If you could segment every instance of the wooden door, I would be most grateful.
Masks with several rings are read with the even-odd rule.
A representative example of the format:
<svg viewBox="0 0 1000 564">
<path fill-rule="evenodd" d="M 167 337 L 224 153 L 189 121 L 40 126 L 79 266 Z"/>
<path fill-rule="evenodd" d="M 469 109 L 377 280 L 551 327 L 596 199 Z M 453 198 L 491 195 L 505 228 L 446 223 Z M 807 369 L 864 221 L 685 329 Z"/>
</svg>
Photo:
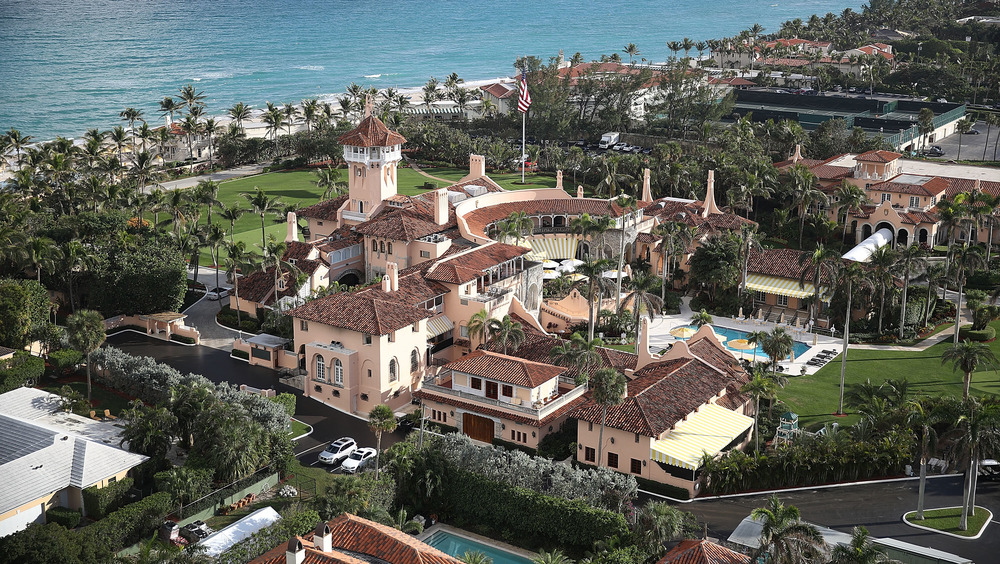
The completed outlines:
<svg viewBox="0 0 1000 564">
<path fill-rule="evenodd" d="M 486 381 L 485 384 L 485 394 L 487 398 L 498 399 L 498 385 L 496 382 Z"/>
<path fill-rule="evenodd" d="M 470 413 L 463 413 L 463 432 L 471 438 L 475 440 L 487 443 L 493 443 L 495 425 L 493 420 Z"/>
</svg>

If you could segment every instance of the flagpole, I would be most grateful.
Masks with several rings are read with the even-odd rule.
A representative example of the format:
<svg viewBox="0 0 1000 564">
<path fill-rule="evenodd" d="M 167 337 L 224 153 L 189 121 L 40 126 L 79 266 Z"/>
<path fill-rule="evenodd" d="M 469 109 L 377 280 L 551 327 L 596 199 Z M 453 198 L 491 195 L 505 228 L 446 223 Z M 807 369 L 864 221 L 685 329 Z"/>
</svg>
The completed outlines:
<svg viewBox="0 0 1000 564">
<path fill-rule="evenodd" d="M 522 112 L 522 174 L 521 183 L 524 184 L 525 182 L 525 163 L 526 159 L 525 148 L 525 142 L 526 120 L 526 112 Z"/>
</svg>

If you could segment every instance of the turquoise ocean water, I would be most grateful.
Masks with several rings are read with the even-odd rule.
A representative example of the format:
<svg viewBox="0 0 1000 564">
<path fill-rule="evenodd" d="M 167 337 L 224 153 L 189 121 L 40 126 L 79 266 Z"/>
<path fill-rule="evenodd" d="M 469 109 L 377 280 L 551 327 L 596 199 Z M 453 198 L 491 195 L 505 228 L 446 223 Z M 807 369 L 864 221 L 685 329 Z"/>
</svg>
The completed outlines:
<svg viewBox="0 0 1000 564">
<path fill-rule="evenodd" d="M 773 31 L 785 20 L 861 7 L 861 0 L 646 0 L 585 2 L 564 0 L 374 0 L 349 2 L 340 0 L 0 0 L 0 131 L 15 127 L 39 139 L 79 135 L 88 127 L 108 128 L 119 123 L 118 114 L 126 105 L 143 109 L 149 122 L 158 122 L 157 102 L 189 82 L 206 92 L 209 113 L 219 113 L 239 100 L 260 108 L 265 101 L 290 102 L 342 92 L 351 81 L 380 88 L 421 86 L 431 74 L 441 78 L 453 71 L 468 80 L 511 75 L 514 58 L 520 55 L 553 56 L 562 48 L 568 57 L 579 50 L 589 61 L 633 41 L 648 60 L 663 61 L 670 55 L 664 42 L 688 37 L 699 40 L 735 34 L 756 22 Z"/>
</svg>

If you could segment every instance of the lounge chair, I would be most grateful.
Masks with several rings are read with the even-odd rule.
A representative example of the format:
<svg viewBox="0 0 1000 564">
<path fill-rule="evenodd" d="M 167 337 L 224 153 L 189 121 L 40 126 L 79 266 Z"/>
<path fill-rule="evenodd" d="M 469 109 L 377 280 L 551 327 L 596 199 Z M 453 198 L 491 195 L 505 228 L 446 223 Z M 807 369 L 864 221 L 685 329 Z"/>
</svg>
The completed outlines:
<svg viewBox="0 0 1000 564">
<path fill-rule="evenodd" d="M 90 413 L 90 418 L 96 421 L 102 421 L 102 419 L 96 416 L 96 412 L 95 410 L 91 410 Z"/>
<path fill-rule="evenodd" d="M 104 412 L 104 418 L 108 420 L 113 420 L 117 419 L 117 417 L 111 414 L 109 410 L 110 409 L 105 409 Z"/>
</svg>

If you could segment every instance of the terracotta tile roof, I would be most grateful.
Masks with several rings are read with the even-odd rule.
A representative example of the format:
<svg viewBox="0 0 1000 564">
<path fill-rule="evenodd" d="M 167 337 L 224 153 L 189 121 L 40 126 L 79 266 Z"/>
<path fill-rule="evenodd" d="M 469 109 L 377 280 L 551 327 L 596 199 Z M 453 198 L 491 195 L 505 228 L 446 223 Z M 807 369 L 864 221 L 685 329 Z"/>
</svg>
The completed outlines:
<svg viewBox="0 0 1000 564">
<path fill-rule="evenodd" d="M 343 195 L 335 198 L 319 202 L 319 203 L 297 210 L 296 213 L 297 217 L 313 218 L 323 220 L 337 220 L 337 212 L 342 205 L 349 199 L 349 195 Z"/>
<path fill-rule="evenodd" d="M 332 552 L 323 552 L 317 546 L 318 542 L 313 531 L 300 538 L 305 552 L 304 564 L 316 564 L 339 563 L 351 564 L 381 561 L 390 564 L 462 564 L 458 560 L 418 540 L 412 536 L 390 527 L 349 514 L 343 514 L 328 523 L 332 538 Z M 284 564 L 288 542 L 284 542 L 251 562 L 255 564 Z"/>
<path fill-rule="evenodd" d="M 933 213 L 922 211 L 912 211 L 900 213 L 903 223 L 918 225 L 923 223 L 932 224 L 937 223 L 939 219 L 937 215 Z"/>
<path fill-rule="evenodd" d="M 371 335 L 385 335 L 406 327 L 411 326 L 419 320 L 432 317 L 432 313 L 424 309 L 416 307 L 391 294 L 379 291 L 336 293 L 309 302 L 290 311 L 289 316 Z"/>
<path fill-rule="evenodd" d="M 529 361 L 488 351 L 478 350 L 444 366 L 448 369 L 526 388 L 534 388 L 550 381 L 566 371 L 563 367 Z"/>
<path fill-rule="evenodd" d="M 451 291 L 448 287 L 425 277 L 426 272 L 433 264 L 431 260 L 400 271 L 398 279 L 398 290 L 387 293 L 382 290 L 380 285 L 371 286 L 357 292 L 356 294 L 389 301 L 398 301 L 417 308 L 423 308 L 423 303 L 439 295 L 445 294 Z"/>
<path fill-rule="evenodd" d="M 491 84 L 480 86 L 481 91 L 486 92 L 499 99 L 505 99 L 510 97 L 515 94 L 517 91 L 516 87 L 510 87 L 503 83 L 491 83 Z"/>
<path fill-rule="evenodd" d="M 691 352 L 714 367 L 727 373 L 735 379 L 742 380 L 746 374 L 739 362 L 730 352 L 721 345 L 710 339 L 706 338 L 702 338 L 694 342 L 688 342 L 688 347 Z"/>
<path fill-rule="evenodd" d="M 568 402 L 563 406 L 541 419 L 536 419 L 520 414 L 515 414 L 483 405 L 474 401 L 466 400 L 450 395 L 435 393 L 425 388 L 413 393 L 414 396 L 420 399 L 426 399 L 476 412 L 485 415 L 499 418 L 516 423 L 537 427 L 543 427 L 560 418 L 584 404 L 587 400 L 582 396 Z"/>
<path fill-rule="evenodd" d="M 684 540 L 668 552 L 657 564 L 749 564 L 751 560 L 750 556 L 738 553 L 705 539 Z"/>
<path fill-rule="evenodd" d="M 544 334 L 532 330 L 530 325 L 524 324 L 526 335 L 525 342 L 517 349 L 513 351 L 508 351 L 508 355 L 536 362 L 551 363 L 551 350 L 557 346 L 561 345 L 564 341 L 558 337 Z M 599 347 L 598 352 L 601 357 L 601 363 L 597 368 L 610 367 L 623 371 L 627 369 L 634 369 L 637 364 L 638 357 L 634 354 L 605 347 Z M 490 343 L 485 349 L 497 352 L 503 349 L 496 343 Z M 574 368 L 566 368 L 566 375 L 575 377 L 579 371 Z"/>
<path fill-rule="evenodd" d="M 456 217 L 453 206 L 449 203 L 449 214 L 448 223 L 439 226 L 434 220 L 434 206 L 429 195 L 424 195 L 409 197 L 406 201 L 396 200 L 404 207 L 400 208 L 392 207 L 383 208 L 383 211 L 374 218 L 355 227 L 355 232 L 368 236 L 409 242 L 431 234 L 443 232 L 457 227 Z"/>
<path fill-rule="evenodd" d="M 764 249 L 763 251 L 753 250 L 750 255 L 748 265 L 748 273 L 757 274 L 798 280 L 804 267 L 799 265 L 799 258 L 807 253 L 803 251 L 792 249 Z M 808 267 L 806 281 L 812 280 L 812 268 Z M 821 284 L 828 284 L 825 273 Z"/>
<path fill-rule="evenodd" d="M 359 147 L 387 147 L 404 144 L 406 140 L 403 136 L 388 129 L 383 122 L 372 114 L 362 120 L 355 128 L 339 137 L 338 142 L 343 145 Z"/>
<path fill-rule="evenodd" d="M 293 260 L 297 261 L 307 259 L 314 249 L 313 245 L 297 241 L 287 242 L 286 250 L 282 257 L 283 260 L 288 261 Z"/>
<path fill-rule="evenodd" d="M 941 177 L 950 183 L 946 195 L 949 199 L 954 197 L 955 194 L 963 192 L 971 192 L 975 191 L 975 185 L 976 181 L 972 179 L 966 179 L 947 177 Z M 1000 196 L 1000 181 L 980 180 L 979 191 L 987 193 L 995 197 Z"/>
<path fill-rule="evenodd" d="M 656 217 L 662 222 L 679 222 L 694 227 L 700 228 L 702 232 L 716 230 L 738 230 L 743 224 L 756 225 L 756 223 L 732 213 L 727 212 L 719 214 L 712 214 L 707 217 L 700 216 L 702 202 L 690 202 L 666 199 L 659 199 L 643 209 L 644 217 Z"/>
<path fill-rule="evenodd" d="M 859 162 L 888 163 L 900 158 L 902 155 L 898 153 L 882 150 L 876 151 L 869 151 L 856 156 L 855 160 Z"/>
<path fill-rule="evenodd" d="M 363 243 L 363 239 L 361 235 L 356 233 L 349 227 L 341 227 L 334 231 L 329 236 L 322 239 L 311 242 L 320 253 L 322 258 L 326 259 L 328 253 L 355 245 Z"/>
<path fill-rule="evenodd" d="M 460 284 L 474 280 L 479 277 L 490 268 L 530 252 L 528 248 L 502 243 L 491 243 L 465 253 L 451 256 L 434 264 L 428 271 L 426 277 L 431 280 L 454 284 Z"/>
<path fill-rule="evenodd" d="M 790 166 L 794 164 L 801 164 L 811 169 L 812 167 L 821 165 L 829 161 L 820 159 L 807 159 L 803 158 L 796 162 L 791 159 L 788 159 L 775 163 L 775 168 L 782 169 Z"/>
<path fill-rule="evenodd" d="M 478 178 L 457 183 L 446 187 L 449 191 L 461 193 L 469 195 L 466 189 L 469 186 L 482 186 L 486 188 L 487 192 L 492 193 L 505 191 L 501 186 L 487 176 L 483 176 Z"/>
<path fill-rule="evenodd" d="M 264 305 L 271 305 L 275 303 L 274 288 L 275 280 L 274 267 L 261 271 L 256 271 L 239 278 L 238 288 L 239 294 L 239 299 Z M 279 291 L 278 298 L 295 294 L 293 286 L 286 285 L 285 289 Z M 284 279 L 288 281 L 288 274 L 283 272 Z"/>
<path fill-rule="evenodd" d="M 503 203 L 470 211 L 463 216 L 472 232 L 477 233 L 485 233 L 486 228 L 489 224 L 506 218 L 515 212 L 523 211 L 530 215 L 546 214 L 576 216 L 586 213 L 592 216 L 605 216 L 620 217 L 623 212 L 622 208 L 615 203 L 604 200 L 585 198 L 567 198 L 565 199 L 538 200 Z"/>
<path fill-rule="evenodd" d="M 850 177 L 854 170 L 850 167 L 823 164 L 810 168 L 810 170 L 819 180 L 838 180 Z"/>
<path fill-rule="evenodd" d="M 810 64 L 809 59 L 797 58 L 765 58 L 762 62 L 764 65 L 773 66 L 804 67 Z"/>
<path fill-rule="evenodd" d="M 946 180 L 936 177 L 930 178 L 923 183 L 902 182 L 894 181 L 902 177 L 904 178 L 911 175 L 900 175 L 891 180 L 878 183 L 871 186 L 869 190 L 913 195 L 930 196 L 935 196 L 947 190 L 949 184 Z"/>
</svg>

